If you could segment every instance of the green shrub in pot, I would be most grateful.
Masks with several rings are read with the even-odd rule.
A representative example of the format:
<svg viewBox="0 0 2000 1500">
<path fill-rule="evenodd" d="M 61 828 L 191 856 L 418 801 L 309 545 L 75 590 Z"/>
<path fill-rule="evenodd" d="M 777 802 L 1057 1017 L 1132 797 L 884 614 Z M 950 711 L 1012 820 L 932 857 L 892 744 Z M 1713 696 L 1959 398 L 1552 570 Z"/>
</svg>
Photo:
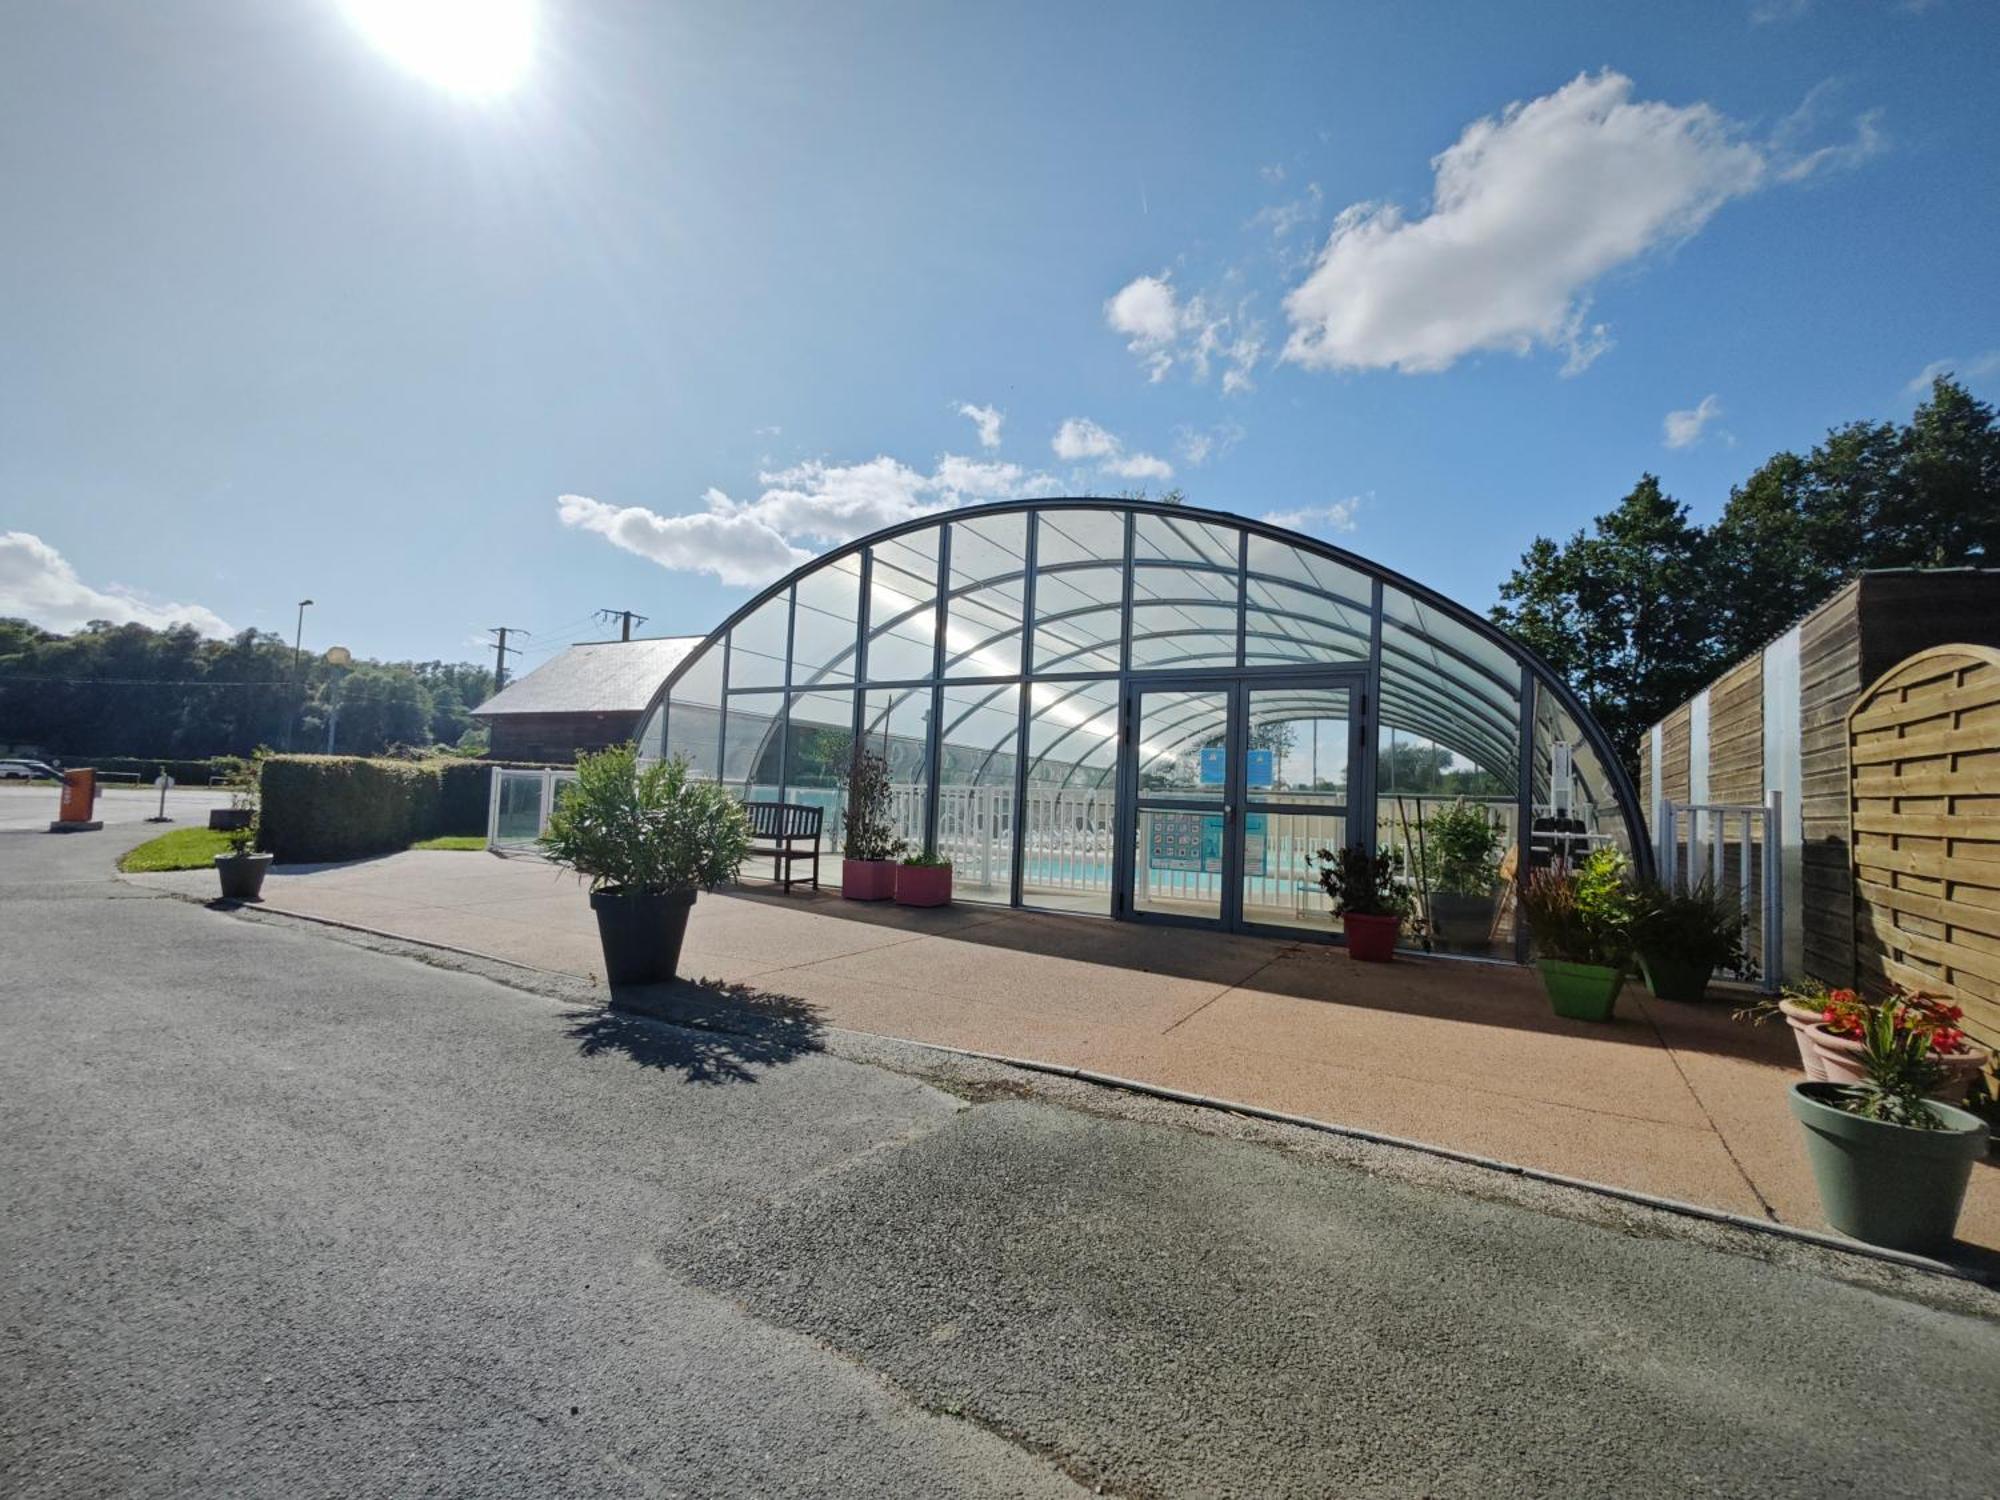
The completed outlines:
<svg viewBox="0 0 2000 1500">
<path fill-rule="evenodd" d="M 1533 872 L 1522 891 L 1521 908 L 1535 942 L 1540 970 L 1555 1013 L 1572 1019 L 1609 1020 L 1631 959 L 1635 898 L 1625 857 L 1613 847 L 1596 849 L 1574 868 L 1559 865 Z"/>
<path fill-rule="evenodd" d="M 1496 910 L 1495 884 L 1506 834 L 1485 807 L 1460 800 L 1421 819 L 1424 878 L 1433 940 L 1446 950 L 1484 951 L 1488 946 Z"/>
<path fill-rule="evenodd" d="M 1395 862 L 1388 853 L 1370 854 L 1364 845 L 1355 844 L 1338 851 L 1319 849 L 1316 856 L 1320 883 L 1330 898 L 1334 914 L 1342 918 L 1344 933 L 1351 958 L 1372 962 L 1390 962 L 1404 916 L 1409 912 L 1408 896 L 1397 881 Z"/>
<path fill-rule="evenodd" d="M 1805 1133 L 1808 1156 L 1827 1220 L 1836 1230 L 1869 1243 L 1917 1253 L 1936 1253 L 1951 1242 L 1973 1164 L 1987 1151 L 1988 1127 L 1977 1115 L 1926 1096 L 1935 1091 L 1941 1074 L 1927 1035 L 1897 1025 L 1898 999 L 1868 1004 L 1861 1018 L 1862 1076 L 1858 1082 L 1809 1081 L 1791 1086 L 1788 1104 Z"/>
<path fill-rule="evenodd" d="M 588 881 L 604 951 L 608 983 L 637 984 L 672 979 L 695 895 L 736 877 L 751 844 L 747 818 L 739 802 L 721 785 L 692 777 L 684 757 L 641 764 L 634 746 L 627 744 L 578 758 L 577 779 L 558 796 L 540 843 L 547 857 Z"/>
<path fill-rule="evenodd" d="M 1649 990 L 1657 998 L 1680 1001 L 1701 1000 L 1716 969 L 1739 967 L 1743 960 L 1743 914 L 1738 903 L 1704 880 L 1690 889 L 1678 892 L 1653 881 L 1640 885 L 1635 892 L 1634 945 Z"/>
</svg>

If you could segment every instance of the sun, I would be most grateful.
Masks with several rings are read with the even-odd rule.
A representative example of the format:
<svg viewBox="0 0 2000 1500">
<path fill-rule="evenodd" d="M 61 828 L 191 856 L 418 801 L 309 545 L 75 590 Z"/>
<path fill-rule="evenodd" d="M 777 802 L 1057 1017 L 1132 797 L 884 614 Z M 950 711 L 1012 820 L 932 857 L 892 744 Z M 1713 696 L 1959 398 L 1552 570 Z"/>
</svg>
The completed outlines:
<svg viewBox="0 0 2000 1500">
<path fill-rule="evenodd" d="M 451 93 L 469 96 L 489 96 L 508 92 L 525 72 L 534 52 L 536 25 L 535 0 L 342 0 L 343 8 L 369 41 L 395 62 Z"/>
</svg>

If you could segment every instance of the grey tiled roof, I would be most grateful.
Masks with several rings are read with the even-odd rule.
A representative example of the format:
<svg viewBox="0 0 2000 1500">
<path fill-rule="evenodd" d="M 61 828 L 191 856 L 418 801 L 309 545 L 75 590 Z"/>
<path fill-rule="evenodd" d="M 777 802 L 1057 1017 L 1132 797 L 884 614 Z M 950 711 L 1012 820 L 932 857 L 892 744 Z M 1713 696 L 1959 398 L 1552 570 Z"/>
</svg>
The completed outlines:
<svg viewBox="0 0 2000 1500">
<path fill-rule="evenodd" d="M 706 638 L 699 636 L 574 644 L 535 669 L 509 682 L 502 690 L 472 711 L 478 717 L 594 712 L 642 712 L 666 677 Z"/>
</svg>

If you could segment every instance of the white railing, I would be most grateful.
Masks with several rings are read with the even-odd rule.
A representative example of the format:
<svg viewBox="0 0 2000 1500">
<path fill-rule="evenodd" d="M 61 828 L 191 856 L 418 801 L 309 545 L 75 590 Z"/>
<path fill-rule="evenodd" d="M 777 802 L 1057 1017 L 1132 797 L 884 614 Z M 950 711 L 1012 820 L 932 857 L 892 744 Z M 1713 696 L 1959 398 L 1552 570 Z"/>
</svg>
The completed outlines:
<svg viewBox="0 0 2000 1500">
<path fill-rule="evenodd" d="M 1657 877 L 1670 890 L 1684 891 L 1705 882 L 1720 894 L 1734 888 L 1746 926 L 1758 936 L 1758 946 L 1752 958 L 1763 989 L 1775 993 L 1783 976 L 1782 792 L 1771 791 L 1765 804 L 1678 804 L 1663 798 L 1653 824 Z"/>
<path fill-rule="evenodd" d="M 487 847 L 494 852 L 536 854 L 538 838 L 547 830 L 549 816 L 563 787 L 577 780 L 574 771 L 549 769 L 516 769 L 495 767 L 490 781 Z"/>
</svg>

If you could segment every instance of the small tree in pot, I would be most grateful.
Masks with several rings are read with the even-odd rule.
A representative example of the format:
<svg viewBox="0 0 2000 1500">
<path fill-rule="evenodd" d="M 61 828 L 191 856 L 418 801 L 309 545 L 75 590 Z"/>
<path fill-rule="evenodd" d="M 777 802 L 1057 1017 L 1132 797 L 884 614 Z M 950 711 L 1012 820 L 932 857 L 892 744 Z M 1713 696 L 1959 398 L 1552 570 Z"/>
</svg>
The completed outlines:
<svg viewBox="0 0 2000 1500">
<path fill-rule="evenodd" d="M 1397 881 L 1394 859 L 1387 853 L 1371 855 L 1363 845 L 1354 844 L 1335 853 L 1329 849 L 1317 850 L 1320 883 L 1331 899 L 1333 913 L 1342 918 L 1349 954 L 1353 959 L 1371 962 L 1392 961 L 1396 940 L 1409 905 L 1407 896 Z"/>
<path fill-rule="evenodd" d="M 235 760 L 228 772 L 229 814 L 224 837 L 230 852 L 213 857 L 223 900 L 261 900 L 261 888 L 275 855 L 254 850 L 258 835 L 261 764 L 257 758 Z"/>
<path fill-rule="evenodd" d="M 1633 939 L 1640 967 L 1650 991 L 1656 998 L 1679 1001 L 1703 1000 L 1710 979 L 1717 968 L 1734 968 L 1743 962 L 1743 915 L 1740 907 L 1705 880 L 1683 893 L 1656 883 L 1641 884 L 1635 892 Z"/>
<path fill-rule="evenodd" d="M 1931 1098 L 1941 1074 L 1926 1037 L 1897 1025 L 1897 1000 L 1865 1006 L 1860 1016 L 1863 1076 L 1858 1083 L 1808 1082 L 1792 1085 L 1788 1104 L 1805 1132 L 1808 1155 L 1826 1218 L 1836 1230 L 1871 1244 L 1920 1253 L 1939 1250 L 1951 1241 L 1973 1164 L 1987 1149 L 1988 1127 L 1977 1115 Z"/>
<path fill-rule="evenodd" d="M 1555 1013 L 1570 1019 L 1609 1021 L 1630 961 L 1634 900 L 1623 855 L 1608 846 L 1592 852 L 1574 870 L 1558 866 L 1535 872 L 1524 887 L 1520 904 L 1538 950 L 1538 964 Z"/>
<path fill-rule="evenodd" d="M 743 808 L 723 786 L 691 777 L 684 757 L 640 765 L 635 748 L 629 744 L 578 758 L 577 779 L 558 799 L 540 843 L 548 857 L 588 880 L 610 984 L 661 982 L 673 978 L 690 912 L 698 892 L 734 878 L 749 849 L 750 836 Z"/>
<path fill-rule="evenodd" d="M 908 846 L 894 831 L 889 816 L 891 789 L 888 763 L 880 756 L 857 748 L 849 767 L 847 804 L 844 819 L 842 895 L 849 900 L 875 901 L 892 899 L 896 895 L 897 862 Z"/>
<path fill-rule="evenodd" d="M 1443 948 L 1482 950 L 1488 945 L 1496 911 L 1495 882 L 1505 834 L 1484 808 L 1461 800 L 1422 819 L 1426 895 L 1432 937 Z"/>
</svg>

